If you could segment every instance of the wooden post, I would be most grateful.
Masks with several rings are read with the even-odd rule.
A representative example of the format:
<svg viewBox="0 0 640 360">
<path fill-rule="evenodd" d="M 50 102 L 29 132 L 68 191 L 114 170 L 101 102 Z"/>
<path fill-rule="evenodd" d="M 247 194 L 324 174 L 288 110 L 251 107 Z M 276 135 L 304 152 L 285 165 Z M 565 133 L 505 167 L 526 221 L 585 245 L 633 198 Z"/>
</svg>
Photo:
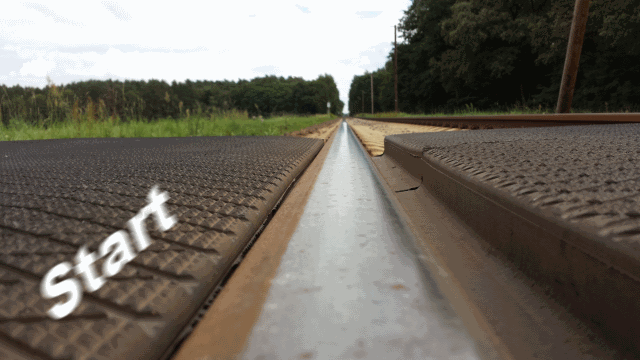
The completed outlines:
<svg viewBox="0 0 640 360">
<path fill-rule="evenodd" d="M 394 27 L 394 81 L 395 103 L 395 113 L 397 114 L 399 110 L 398 109 L 398 84 L 397 63 L 397 32 L 395 24 Z"/>
<path fill-rule="evenodd" d="M 374 100 L 373 83 L 373 73 L 371 73 L 371 114 L 374 114 Z"/>
<path fill-rule="evenodd" d="M 576 0 L 570 34 L 566 54 L 560 90 L 557 105 L 556 113 L 568 113 L 570 112 L 580 57 L 587 22 L 588 14 L 589 0 Z"/>
</svg>

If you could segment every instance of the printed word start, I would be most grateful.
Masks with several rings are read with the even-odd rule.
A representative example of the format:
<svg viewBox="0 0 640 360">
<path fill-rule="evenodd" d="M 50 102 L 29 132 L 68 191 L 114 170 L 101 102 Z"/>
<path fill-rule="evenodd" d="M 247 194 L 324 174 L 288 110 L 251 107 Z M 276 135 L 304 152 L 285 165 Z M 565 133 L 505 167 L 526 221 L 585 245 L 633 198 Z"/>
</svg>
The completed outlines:
<svg viewBox="0 0 640 360">
<path fill-rule="evenodd" d="M 101 288 L 105 283 L 107 278 L 115 275 L 128 263 L 134 259 L 137 254 L 133 249 L 126 231 L 119 230 L 108 237 L 101 243 L 97 252 L 89 253 L 86 245 L 80 248 L 75 257 L 76 266 L 72 266 L 71 262 L 63 262 L 55 266 L 44 276 L 40 287 L 41 295 L 47 300 L 67 293 L 67 301 L 55 304 L 47 313 L 52 319 L 59 319 L 68 315 L 79 305 L 82 298 L 82 287 L 80 281 L 73 277 L 57 282 L 57 278 L 66 276 L 73 268 L 76 275 L 81 277 L 87 292 L 92 292 Z M 166 192 L 159 193 L 158 187 L 154 186 L 147 197 L 149 204 L 139 211 L 133 218 L 128 221 L 127 225 L 133 236 L 135 247 L 139 253 L 150 246 L 151 242 L 148 234 L 144 226 L 144 221 L 150 214 L 154 215 L 158 227 L 163 231 L 168 230 L 178 222 L 175 216 L 168 216 L 164 204 L 169 198 Z M 107 256 L 102 267 L 102 276 L 98 275 L 93 262 Z"/>
</svg>

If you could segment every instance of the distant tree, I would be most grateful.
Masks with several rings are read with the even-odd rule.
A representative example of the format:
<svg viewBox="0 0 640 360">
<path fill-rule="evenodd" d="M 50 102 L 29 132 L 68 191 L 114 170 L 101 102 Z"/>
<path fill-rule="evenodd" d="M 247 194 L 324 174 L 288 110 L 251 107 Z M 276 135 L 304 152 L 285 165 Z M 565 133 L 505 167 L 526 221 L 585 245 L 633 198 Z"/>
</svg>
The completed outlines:
<svg viewBox="0 0 640 360">
<path fill-rule="evenodd" d="M 151 120 L 161 118 L 171 117 L 176 115 L 174 110 L 171 105 L 170 86 L 164 81 L 152 79 L 146 85 L 140 95 L 144 103 L 144 107 L 142 113 L 144 118 Z"/>
<path fill-rule="evenodd" d="M 399 28 L 403 41 L 398 47 L 399 104 L 401 111 L 412 112 L 450 111 L 470 103 L 481 108 L 521 105 L 554 107 L 557 99 L 574 4 L 574 0 L 414 0 L 401 20 Z M 573 107 L 593 110 L 620 109 L 633 104 L 639 105 L 640 79 L 640 64 L 635 60 L 640 53 L 640 46 L 637 41 L 640 31 L 640 0 L 592 0 L 590 4 L 589 15 L 573 102 Z M 386 65 L 373 74 L 382 87 L 376 89 L 376 106 L 386 109 L 393 95 L 388 89 L 388 75 L 392 52 Z M 355 76 L 350 93 L 350 102 L 361 104 L 362 79 Z"/>
<path fill-rule="evenodd" d="M 41 122 L 46 124 L 69 118 L 76 120 L 85 119 L 103 120 L 113 116 L 124 121 L 135 120 L 152 120 L 162 118 L 178 118 L 193 114 L 214 114 L 232 109 L 245 110 L 252 116 L 269 116 L 282 113 L 321 113 L 326 111 L 326 102 L 330 100 L 333 113 L 340 113 L 344 104 L 340 101 L 336 83 L 330 75 L 322 75 L 318 79 L 310 81 L 295 77 L 286 78 L 273 76 L 259 77 L 251 80 L 227 81 L 191 81 L 166 83 L 160 80 L 90 80 L 70 83 L 64 86 L 58 86 L 52 83 L 43 89 L 17 86 L 10 87 L 0 86 L 0 122 L 7 124 L 13 119 L 21 119 L 31 123 Z"/>
</svg>

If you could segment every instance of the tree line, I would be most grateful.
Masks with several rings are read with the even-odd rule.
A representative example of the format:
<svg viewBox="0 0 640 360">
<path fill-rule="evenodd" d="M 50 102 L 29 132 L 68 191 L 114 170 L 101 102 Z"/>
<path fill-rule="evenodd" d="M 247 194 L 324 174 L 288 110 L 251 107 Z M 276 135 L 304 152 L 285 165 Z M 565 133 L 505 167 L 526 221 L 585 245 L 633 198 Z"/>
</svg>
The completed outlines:
<svg viewBox="0 0 640 360">
<path fill-rule="evenodd" d="M 554 109 L 557 101 L 575 0 L 413 0 L 400 22 L 399 29 L 404 42 L 398 44 L 398 75 L 399 111 L 409 113 L 450 112 L 470 105 L 476 108 L 503 110 L 516 106 Z M 637 59 L 640 54 L 640 0 L 591 0 L 572 108 L 596 112 L 611 111 L 638 110 L 640 102 L 640 63 Z M 374 112 L 394 112 L 393 49 L 384 67 L 373 72 L 374 84 Z M 349 95 L 349 113 L 371 112 L 370 72 L 353 78 Z"/>
<path fill-rule="evenodd" d="M 331 113 L 341 114 L 344 104 L 339 99 L 337 86 L 332 76 L 324 74 L 314 80 L 308 81 L 298 77 L 284 77 L 268 76 L 255 78 L 251 80 L 227 81 L 203 81 L 167 82 L 160 80 L 89 80 L 57 86 L 51 82 L 43 88 L 2 85 L 0 91 L 0 119 L 6 126 L 14 118 L 25 122 L 47 124 L 71 119 L 76 121 L 115 118 L 125 121 L 134 119 L 150 121 L 161 118 L 172 118 L 177 119 L 197 115 L 213 115 L 232 110 L 246 111 L 249 116 L 269 117 L 274 114 L 285 114 L 307 115 L 327 112 L 327 102 L 331 103 Z"/>
</svg>

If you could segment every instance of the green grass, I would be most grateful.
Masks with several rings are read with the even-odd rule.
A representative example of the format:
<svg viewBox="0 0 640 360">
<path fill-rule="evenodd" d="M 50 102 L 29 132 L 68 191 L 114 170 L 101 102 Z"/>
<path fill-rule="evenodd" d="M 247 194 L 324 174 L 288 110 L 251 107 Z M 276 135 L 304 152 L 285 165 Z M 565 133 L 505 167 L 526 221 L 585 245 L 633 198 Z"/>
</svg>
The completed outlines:
<svg viewBox="0 0 640 360">
<path fill-rule="evenodd" d="M 12 120 L 8 126 L 0 125 L 0 140 L 8 141 L 13 140 L 27 140 L 77 138 L 134 137 L 176 137 L 199 136 L 228 136 L 247 135 L 252 136 L 281 135 L 334 119 L 336 115 L 321 115 L 304 117 L 298 116 L 284 116 L 265 119 L 262 123 L 261 119 L 250 119 L 242 115 L 237 114 L 218 117 L 193 116 L 187 119 L 163 119 L 151 122 L 141 121 L 122 122 L 116 119 L 101 121 L 89 121 L 75 122 L 70 120 L 54 124 L 47 127 L 40 125 L 31 125 L 19 120 Z"/>
</svg>

